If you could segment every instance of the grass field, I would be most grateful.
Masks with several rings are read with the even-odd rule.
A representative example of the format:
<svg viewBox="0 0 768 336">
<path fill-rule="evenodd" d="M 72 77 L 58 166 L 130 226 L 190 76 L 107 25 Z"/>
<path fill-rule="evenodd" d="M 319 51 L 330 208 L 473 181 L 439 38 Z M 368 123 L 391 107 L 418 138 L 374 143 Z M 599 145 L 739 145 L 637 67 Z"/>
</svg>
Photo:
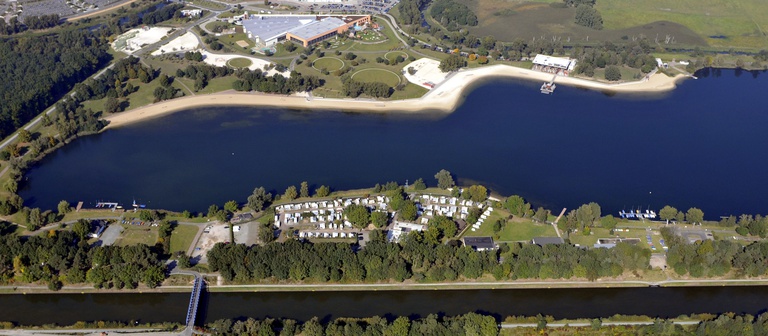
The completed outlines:
<svg viewBox="0 0 768 336">
<path fill-rule="evenodd" d="M 155 98 L 153 94 L 155 88 L 159 87 L 159 81 L 154 80 L 149 83 L 142 83 L 135 79 L 129 80 L 129 82 L 139 89 L 125 98 L 121 98 L 117 99 L 123 104 L 126 104 L 125 111 L 153 103 Z M 95 111 L 103 111 L 105 102 L 107 98 L 102 98 L 104 99 L 86 101 L 82 103 L 85 108 L 89 108 Z M 191 93 L 175 80 L 172 86 L 180 90 L 187 95 Z"/>
<path fill-rule="evenodd" d="M 678 23 L 692 30 L 705 39 L 707 43 L 713 46 L 755 48 L 762 49 L 768 47 L 768 4 L 763 0 L 638 0 L 631 1 L 620 0 L 599 0 L 596 7 L 602 14 L 606 29 L 624 29 L 637 26 L 642 26 L 652 22 L 661 21 L 668 21 Z"/>
<path fill-rule="evenodd" d="M 249 59 L 245 58 L 235 58 L 230 60 L 226 63 L 231 67 L 236 68 L 244 68 L 249 67 L 252 63 L 253 62 Z"/>
<path fill-rule="evenodd" d="M 380 69 L 371 68 L 358 71 L 352 74 L 352 79 L 361 82 L 382 82 L 392 87 L 398 85 L 401 81 L 400 76 L 393 72 L 388 70 Z"/>
<path fill-rule="evenodd" d="M 122 225 L 124 231 L 118 239 L 115 244 L 119 246 L 125 246 L 139 244 L 153 245 L 157 242 L 158 236 L 157 228 L 144 225 L 145 226 L 131 225 Z"/>
<path fill-rule="evenodd" d="M 498 241 L 506 242 L 521 241 L 529 241 L 535 237 L 550 236 L 556 236 L 556 232 L 551 225 L 538 223 L 528 219 L 513 218 L 512 220 L 507 220 L 505 225 L 499 233 Z M 494 236 L 492 225 L 497 219 L 508 218 L 508 212 L 501 210 L 495 210 L 484 222 L 477 231 L 472 232 L 470 228 L 464 236 Z"/>
<path fill-rule="evenodd" d="M 180 224 L 176 227 L 171 235 L 170 249 L 172 253 L 179 251 L 186 252 L 191 244 L 198 231 L 198 226 Z"/>
<path fill-rule="evenodd" d="M 313 68 L 320 70 L 325 69 L 330 72 L 342 69 L 345 65 L 344 61 L 338 58 L 334 57 L 323 57 L 315 60 L 312 64 Z"/>
</svg>

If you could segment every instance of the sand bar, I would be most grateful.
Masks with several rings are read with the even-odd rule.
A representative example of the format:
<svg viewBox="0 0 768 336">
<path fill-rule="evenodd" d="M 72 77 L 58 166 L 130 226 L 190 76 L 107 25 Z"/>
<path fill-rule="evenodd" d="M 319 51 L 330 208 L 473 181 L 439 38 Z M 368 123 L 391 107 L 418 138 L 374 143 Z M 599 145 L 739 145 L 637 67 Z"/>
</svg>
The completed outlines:
<svg viewBox="0 0 768 336">
<path fill-rule="evenodd" d="M 390 113 L 410 113 L 424 111 L 440 111 L 446 113 L 452 112 L 462 103 L 464 91 L 473 88 L 471 84 L 481 80 L 506 77 L 543 82 L 552 80 L 551 74 L 504 65 L 495 65 L 476 69 L 464 70 L 451 74 L 448 79 L 420 98 L 403 100 L 383 101 L 368 99 L 347 99 L 309 98 L 304 94 L 290 96 L 230 91 L 206 95 L 188 96 L 145 106 L 130 111 L 114 114 L 104 118 L 111 122 L 106 128 L 118 127 L 192 108 L 212 106 L 236 106 L 273 107 L 295 109 L 314 109 Z M 682 74 L 671 78 L 663 74 L 655 74 L 647 80 L 616 84 L 610 84 L 569 77 L 556 77 L 555 84 L 612 92 L 643 93 L 665 92 L 674 89 L 678 80 L 685 78 Z M 537 89 L 530 94 L 539 94 Z"/>
</svg>

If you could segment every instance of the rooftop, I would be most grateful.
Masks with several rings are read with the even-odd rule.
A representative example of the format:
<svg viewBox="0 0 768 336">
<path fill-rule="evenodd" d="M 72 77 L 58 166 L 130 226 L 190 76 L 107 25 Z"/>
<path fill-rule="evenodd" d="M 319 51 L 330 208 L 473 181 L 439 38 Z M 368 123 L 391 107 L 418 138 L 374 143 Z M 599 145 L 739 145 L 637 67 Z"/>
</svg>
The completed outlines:
<svg viewBox="0 0 768 336">
<path fill-rule="evenodd" d="M 463 240 L 465 245 L 479 250 L 482 249 L 495 249 L 495 243 L 491 237 L 464 237 Z"/>
<path fill-rule="evenodd" d="M 250 19 L 246 19 L 242 21 L 244 29 L 248 32 L 256 36 L 265 41 L 284 34 L 288 31 L 315 22 L 315 16 L 261 16 L 253 15 Z"/>
<path fill-rule="evenodd" d="M 293 35 L 306 40 L 311 39 L 311 38 L 346 25 L 346 23 L 342 20 L 334 17 L 330 17 L 315 22 L 292 29 L 289 32 Z"/>
<path fill-rule="evenodd" d="M 572 60 L 566 58 L 562 58 L 545 55 L 537 54 L 532 62 L 535 64 L 555 67 L 564 69 L 568 69 L 571 64 Z"/>
</svg>

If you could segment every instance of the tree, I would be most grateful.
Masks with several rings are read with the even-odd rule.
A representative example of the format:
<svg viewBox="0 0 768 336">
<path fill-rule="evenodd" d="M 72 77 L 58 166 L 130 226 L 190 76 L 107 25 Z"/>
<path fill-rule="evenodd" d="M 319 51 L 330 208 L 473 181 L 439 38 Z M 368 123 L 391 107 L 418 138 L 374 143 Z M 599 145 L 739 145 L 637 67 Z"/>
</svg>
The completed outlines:
<svg viewBox="0 0 768 336">
<path fill-rule="evenodd" d="M 29 211 L 28 229 L 29 227 L 31 232 L 32 231 L 43 226 L 43 218 L 41 214 L 41 210 L 38 208 L 34 208 Z"/>
<path fill-rule="evenodd" d="M 59 215 L 60 214 L 65 214 L 71 211 L 70 205 L 68 201 L 64 200 L 63 200 L 59 202 L 57 207 Z"/>
<path fill-rule="evenodd" d="M 455 71 L 467 65 L 467 61 L 463 57 L 458 54 L 452 54 L 440 62 L 439 69 L 443 72 L 448 72 Z"/>
<path fill-rule="evenodd" d="M 686 214 L 686 220 L 690 223 L 695 225 L 696 224 L 701 224 L 704 216 L 703 211 L 697 208 L 693 207 L 688 210 Z"/>
<path fill-rule="evenodd" d="M 412 221 L 416 219 L 418 210 L 415 204 L 412 200 L 405 200 L 403 203 L 399 213 L 401 219 L 408 221 Z"/>
<path fill-rule="evenodd" d="M 659 214 L 660 218 L 666 221 L 666 224 L 669 224 L 669 221 L 675 219 L 678 212 L 678 210 L 672 206 L 666 205 L 659 212 Z"/>
<path fill-rule="evenodd" d="M 504 203 L 505 208 L 513 215 L 516 216 L 521 217 L 525 216 L 531 207 L 529 203 L 525 202 L 523 198 L 517 195 L 514 195 L 507 198 Z"/>
<path fill-rule="evenodd" d="M 191 262 L 190 257 L 185 254 L 186 253 L 181 253 L 177 259 L 178 265 L 181 268 L 190 268 L 191 266 Z"/>
<path fill-rule="evenodd" d="M 219 206 L 215 204 L 211 205 L 210 205 L 208 209 L 207 215 L 206 217 L 212 218 L 210 217 L 215 217 L 219 211 Z"/>
<path fill-rule="evenodd" d="M 83 241 L 90 232 L 91 226 L 89 221 L 85 219 L 80 219 L 72 225 L 72 231 Z"/>
<path fill-rule="evenodd" d="M 617 221 L 614 217 L 614 216 L 610 214 L 608 215 L 600 218 L 600 223 L 601 227 L 611 230 L 615 228 Z"/>
<path fill-rule="evenodd" d="M 18 185 L 17 181 L 13 179 L 9 179 L 3 184 L 3 188 L 7 191 L 15 194 L 18 190 Z"/>
<path fill-rule="evenodd" d="M 315 192 L 315 196 L 318 197 L 327 197 L 330 193 L 330 188 L 327 186 L 323 185 L 316 189 Z"/>
<path fill-rule="evenodd" d="M 267 244 L 273 242 L 275 239 L 275 232 L 274 227 L 270 224 L 266 224 L 262 226 L 261 225 L 259 232 L 259 238 L 262 243 Z"/>
<path fill-rule="evenodd" d="M 388 217 L 387 213 L 382 211 L 375 211 L 370 214 L 370 222 L 377 228 L 382 228 L 386 226 L 387 225 Z"/>
<path fill-rule="evenodd" d="M 603 20 L 600 13 L 591 6 L 584 4 L 578 6 L 576 10 L 575 23 L 579 25 L 597 30 L 601 30 L 603 27 Z"/>
<path fill-rule="evenodd" d="M 451 188 L 455 186 L 455 182 L 453 177 L 451 173 L 444 169 L 435 174 L 435 178 L 437 179 L 438 183 L 438 187 L 442 189 L 446 189 Z"/>
<path fill-rule="evenodd" d="M 475 202 L 481 202 L 486 200 L 487 198 L 487 194 L 488 194 L 487 190 L 484 186 L 480 185 L 473 185 L 468 188 L 467 192 L 469 195 L 469 199 Z"/>
<path fill-rule="evenodd" d="M 166 87 L 170 86 L 171 82 L 170 78 L 164 73 L 162 73 L 158 78 L 159 84 L 164 87 Z"/>
<path fill-rule="evenodd" d="M 394 320 L 391 324 L 386 327 L 383 332 L 384 336 L 408 336 L 411 324 L 410 319 L 406 316 L 400 316 Z"/>
<path fill-rule="evenodd" d="M 309 197 L 309 189 L 308 182 L 306 181 L 302 181 L 300 185 L 300 196 L 301 198 L 305 198 Z"/>
<path fill-rule="evenodd" d="M 251 209 L 258 212 L 262 210 L 266 204 L 272 201 L 272 193 L 267 193 L 264 187 L 256 187 L 253 192 L 247 199 L 247 206 Z"/>
<path fill-rule="evenodd" d="M 420 178 L 413 182 L 414 191 L 415 190 L 425 190 L 427 187 L 422 178 Z"/>
<path fill-rule="evenodd" d="M 611 65 L 613 66 L 608 66 L 605 70 L 605 79 L 611 81 L 617 81 L 621 79 L 621 73 L 620 69 L 616 66 Z"/>
<path fill-rule="evenodd" d="M 239 205 L 235 200 L 230 200 L 224 204 L 224 210 L 232 213 L 238 211 Z"/>
<path fill-rule="evenodd" d="M 25 143 L 30 141 L 31 139 L 31 134 L 28 130 L 24 129 L 21 129 L 18 133 L 18 137 L 20 142 Z"/>
<path fill-rule="evenodd" d="M 295 186 L 289 186 L 284 193 L 283 197 L 288 200 L 295 200 L 298 195 L 298 193 Z"/>
<path fill-rule="evenodd" d="M 675 217 L 675 220 L 678 222 L 684 222 L 685 220 L 685 215 L 682 211 L 678 211 Z"/>
<path fill-rule="evenodd" d="M 344 209 L 343 214 L 352 225 L 358 228 L 363 228 L 370 223 L 370 215 L 369 210 L 366 206 L 357 204 L 351 204 Z"/>
</svg>

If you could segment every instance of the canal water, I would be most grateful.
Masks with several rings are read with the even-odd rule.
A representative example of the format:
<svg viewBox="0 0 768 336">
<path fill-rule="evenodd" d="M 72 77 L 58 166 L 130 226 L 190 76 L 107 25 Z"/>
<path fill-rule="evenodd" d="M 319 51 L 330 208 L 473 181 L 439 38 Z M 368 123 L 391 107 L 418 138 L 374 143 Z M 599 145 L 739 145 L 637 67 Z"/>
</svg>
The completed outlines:
<svg viewBox="0 0 768 336">
<path fill-rule="evenodd" d="M 557 318 L 582 318 L 607 317 L 617 314 L 656 316 L 666 318 L 676 317 L 682 314 L 735 312 L 755 315 L 767 311 L 768 286 L 753 287 L 642 288 L 473 290 L 409 291 L 372 291 L 225 293 L 211 293 L 206 297 L 207 309 L 200 312 L 199 320 L 211 322 L 217 319 L 251 317 L 255 318 L 276 317 L 297 319 L 303 321 L 315 316 L 327 320 L 342 317 L 397 316 L 425 316 L 432 313 L 454 315 L 470 312 L 480 312 L 493 315 L 499 319 L 512 315 L 534 316 L 538 314 L 551 315 Z M 80 321 L 92 321 L 96 320 L 158 322 L 169 321 L 183 323 L 189 298 L 188 293 L 146 294 L 52 294 L 0 295 L 0 321 L 11 321 L 25 325 L 38 325 L 49 323 L 68 325 Z"/>
<path fill-rule="evenodd" d="M 698 73 L 699 79 L 685 81 L 673 92 L 661 95 L 613 95 L 560 86 L 552 96 L 538 94 L 538 83 L 496 79 L 479 85 L 467 95 L 465 103 L 453 114 L 377 115 L 322 111 L 292 111 L 264 108 L 205 108 L 197 109 L 79 139 L 52 154 L 28 172 L 21 194 L 27 206 L 54 209 L 60 200 L 94 202 L 98 200 L 130 203 L 134 198 L 152 208 L 203 211 L 211 204 L 235 200 L 243 202 L 257 185 L 282 193 L 286 187 L 306 180 L 314 187 L 324 184 L 337 189 L 362 188 L 389 181 L 411 182 L 420 177 L 433 186 L 435 172 L 446 168 L 466 183 L 483 183 L 503 195 L 518 194 L 539 205 L 558 211 L 563 207 L 573 208 L 593 200 L 602 205 L 604 214 L 641 207 L 657 210 L 668 203 L 684 210 L 695 205 L 703 210 L 707 218 L 716 219 L 722 215 L 768 212 L 763 190 L 768 190 L 766 126 L 768 122 L 765 94 L 768 80 L 766 73 L 732 70 L 709 70 Z"/>
</svg>

